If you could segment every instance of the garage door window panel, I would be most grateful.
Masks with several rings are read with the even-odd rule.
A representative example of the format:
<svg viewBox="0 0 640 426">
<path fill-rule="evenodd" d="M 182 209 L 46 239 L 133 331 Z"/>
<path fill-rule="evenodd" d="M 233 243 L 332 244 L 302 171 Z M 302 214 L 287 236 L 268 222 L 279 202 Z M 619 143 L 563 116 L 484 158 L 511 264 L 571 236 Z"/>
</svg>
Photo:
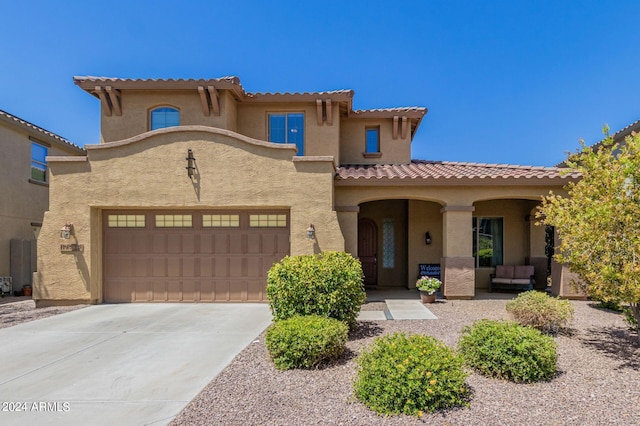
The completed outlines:
<svg viewBox="0 0 640 426">
<path fill-rule="evenodd" d="M 156 228 L 189 228 L 193 226 L 193 219 L 192 215 L 165 215 L 155 215 L 155 224 Z"/>
<path fill-rule="evenodd" d="M 107 221 L 110 228 L 145 228 L 145 215 L 122 215 L 108 215 Z"/>
<path fill-rule="evenodd" d="M 268 228 L 283 228 L 287 227 L 287 215 L 283 214 L 252 214 L 249 218 L 249 226 L 253 228 L 259 227 Z"/>
<path fill-rule="evenodd" d="M 213 214 L 203 214 L 202 219 L 202 226 L 205 228 L 236 228 L 240 227 L 240 215 L 233 215 L 225 214 L 227 215 Z"/>
</svg>

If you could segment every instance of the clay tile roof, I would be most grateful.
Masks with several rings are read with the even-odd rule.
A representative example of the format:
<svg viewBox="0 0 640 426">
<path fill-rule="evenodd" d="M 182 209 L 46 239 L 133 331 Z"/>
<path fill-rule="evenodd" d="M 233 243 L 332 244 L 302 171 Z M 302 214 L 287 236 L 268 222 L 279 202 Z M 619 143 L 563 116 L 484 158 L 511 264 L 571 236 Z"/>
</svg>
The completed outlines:
<svg viewBox="0 0 640 426">
<path fill-rule="evenodd" d="M 168 82 L 172 83 L 191 82 L 223 81 L 239 85 L 240 81 L 238 77 L 232 76 L 227 76 L 218 78 L 208 79 L 162 79 L 164 78 L 153 79 L 149 78 L 145 79 L 119 78 L 99 76 L 74 76 L 74 81 L 81 82 L 120 83 L 145 83 L 150 82 L 163 83 Z"/>
<path fill-rule="evenodd" d="M 340 95 L 354 96 L 354 91 L 347 89 L 341 89 L 337 90 L 328 91 L 312 92 L 255 92 L 247 93 L 247 97 L 268 96 L 306 96 L 310 95 L 317 96 Z"/>
<path fill-rule="evenodd" d="M 426 114 L 427 109 L 423 107 L 415 106 L 407 107 L 385 108 L 381 108 L 361 110 L 356 110 L 352 111 L 356 114 L 359 114 L 371 112 L 425 112 Z"/>
<path fill-rule="evenodd" d="M 17 125 L 17 126 L 25 128 L 47 136 L 61 143 L 69 146 L 76 149 L 80 152 L 86 152 L 83 148 L 56 134 L 38 126 L 4 111 L 0 109 L 0 118 L 7 122 Z"/>
<path fill-rule="evenodd" d="M 502 164 L 492 164 L 457 162 L 439 161 L 412 160 L 410 164 L 390 165 L 346 165 L 338 168 L 336 174 L 337 180 L 360 179 L 379 179 L 442 180 L 452 181 L 470 179 L 506 180 L 521 179 L 570 179 L 579 177 L 578 172 L 571 172 L 567 174 L 561 173 L 561 169 L 554 167 L 528 166 L 522 166 Z"/>
</svg>

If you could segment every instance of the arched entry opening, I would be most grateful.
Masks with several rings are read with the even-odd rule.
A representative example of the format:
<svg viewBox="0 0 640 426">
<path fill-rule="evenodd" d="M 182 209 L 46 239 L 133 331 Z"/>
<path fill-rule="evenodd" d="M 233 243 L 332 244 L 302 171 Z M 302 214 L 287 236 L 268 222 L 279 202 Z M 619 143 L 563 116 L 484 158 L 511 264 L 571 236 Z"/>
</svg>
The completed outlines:
<svg viewBox="0 0 640 426">
<path fill-rule="evenodd" d="M 357 255 L 362 263 L 366 286 L 386 287 L 414 288 L 419 272 L 420 264 L 440 265 L 442 255 L 443 232 L 441 204 L 435 202 L 409 199 L 389 199 L 365 202 L 359 204 L 358 223 L 358 251 Z M 429 233 L 429 243 L 425 236 Z"/>
</svg>

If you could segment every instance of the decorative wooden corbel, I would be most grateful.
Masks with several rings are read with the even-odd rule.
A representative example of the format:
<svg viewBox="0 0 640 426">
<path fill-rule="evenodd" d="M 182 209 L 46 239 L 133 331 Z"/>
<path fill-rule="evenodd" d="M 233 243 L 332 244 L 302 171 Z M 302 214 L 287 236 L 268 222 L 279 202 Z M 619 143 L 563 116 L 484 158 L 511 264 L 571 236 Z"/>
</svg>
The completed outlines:
<svg viewBox="0 0 640 426">
<path fill-rule="evenodd" d="M 214 86 L 209 86 L 207 87 L 207 91 L 209 94 L 212 108 L 214 116 L 220 116 L 220 111 L 219 96 L 217 91 Z"/>
<path fill-rule="evenodd" d="M 394 116 L 393 118 L 392 133 L 392 139 L 395 140 L 398 138 L 399 128 L 399 118 L 398 116 Z"/>
<path fill-rule="evenodd" d="M 111 105 L 110 105 L 106 95 L 101 86 L 95 86 L 94 92 L 97 94 L 101 102 L 103 112 L 104 111 L 105 116 L 112 116 L 112 110 Z"/>
<path fill-rule="evenodd" d="M 110 86 L 106 86 L 105 89 L 108 95 L 111 106 L 116 116 L 121 116 L 122 114 L 120 98 L 120 90 L 114 89 Z"/>
<path fill-rule="evenodd" d="M 406 116 L 402 116 L 402 120 L 401 137 L 402 139 L 406 139 L 407 135 L 408 125 L 408 117 Z"/>
<path fill-rule="evenodd" d="M 205 116 L 210 116 L 210 112 L 209 103 L 205 89 L 203 86 L 198 86 L 197 90 L 200 98 L 202 109 Z"/>
</svg>

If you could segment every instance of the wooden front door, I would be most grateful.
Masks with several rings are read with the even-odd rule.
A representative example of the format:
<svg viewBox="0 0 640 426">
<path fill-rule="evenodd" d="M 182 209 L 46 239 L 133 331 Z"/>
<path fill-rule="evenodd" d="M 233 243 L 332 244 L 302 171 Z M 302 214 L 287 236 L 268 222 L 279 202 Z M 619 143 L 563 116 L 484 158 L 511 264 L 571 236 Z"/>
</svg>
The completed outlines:
<svg viewBox="0 0 640 426">
<path fill-rule="evenodd" d="M 364 274 L 364 285 L 377 285 L 377 230 L 376 225 L 371 219 L 360 219 L 358 225 L 358 256 L 361 262 Z"/>
</svg>

